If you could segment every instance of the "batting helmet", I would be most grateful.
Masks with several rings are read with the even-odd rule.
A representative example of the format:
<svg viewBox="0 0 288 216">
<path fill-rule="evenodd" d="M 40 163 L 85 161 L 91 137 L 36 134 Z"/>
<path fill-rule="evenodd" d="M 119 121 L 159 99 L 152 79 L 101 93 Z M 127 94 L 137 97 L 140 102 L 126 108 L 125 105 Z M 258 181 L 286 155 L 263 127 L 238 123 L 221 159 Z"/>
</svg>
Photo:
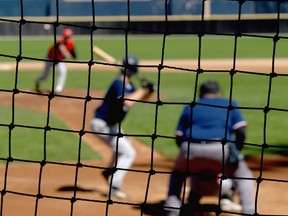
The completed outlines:
<svg viewBox="0 0 288 216">
<path fill-rule="evenodd" d="M 129 55 L 129 56 L 123 58 L 122 63 L 122 73 L 124 73 L 125 72 L 125 68 L 126 68 L 126 74 L 131 75 L 133 75 L 137 73 L 138 71 L 138 59 L 137 57 L 133 55 Z"/>
<path fill-rule="evenodd" d="M 204 94 L 209 93 L 216 93 L 220 91 L 220 90 L 219 86 L 217 82 L 213 80 L 209 80 L 205 82 L 200 86 L 200 97 L 203 97 Z"/>
<path fill-rule="evenodd" d="M 72 36 L 73 34 L 73 30 L 69 28 L 65 28 L 62 33 L 63 37 L 68 38 Z"/>
</svg>

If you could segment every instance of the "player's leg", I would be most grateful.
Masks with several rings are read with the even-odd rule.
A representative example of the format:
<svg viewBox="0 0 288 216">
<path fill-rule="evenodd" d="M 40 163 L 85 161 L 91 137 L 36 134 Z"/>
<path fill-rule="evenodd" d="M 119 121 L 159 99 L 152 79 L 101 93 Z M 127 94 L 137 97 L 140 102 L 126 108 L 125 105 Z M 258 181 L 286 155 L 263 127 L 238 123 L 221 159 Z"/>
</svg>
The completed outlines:
<svg viewBox="0 0 288 216">
<path fill-rule="evenodd" d="M 173 171 L 170 177 L 168 196 L 164 205 L 166 206 L 171 205 L 172 201 L 174 202 L 174 207 L 179 207 L 181 189 L 184 182 L 186 178 L 186 171 L 199 173 L 204 170 L 211 170 L 215 171 L 210 175 L 216 175 L 221 172 L 221 168 L 222 160 L 226 161 L 229 153 L 229 148 L 226 144 L 224 147 L 224 156 L 223 153 L 223 147 L 220 143 L 198 144 L 193 144 L 189 145 L 187 142 L 182 144 L 181 148 L 181 152 L 177 158 L 174 165 Z M 185 207 L 195 206 L 195 198 L 197 200 L 203 195 L 205 195 L 211 190 L 206 188 L 207 185 L 204 185 L 205 188 L 201 188 L 201 186 L 197 185 L 197 188 L 194 188 L 193 180 L 193 176 L 191 176 L 191 184 L 190 199 Z M 213 190 L 217 191 L 219 187 L 215 178 L 215 182 Z M 187 158 L 189 158 L 189 163 L 187 163 Z M 211 186 L 211 185 L 208 181 L 208 185 Z"/>
<path fill-rule="evenodd" d="M 234 185 L 234 181 L 231 179 L 224 179 L 226 180 L 222 180 L 221 194 L 220 201 L 220 207 L 222 211 L 237 212 L 241 212 L 242 208 L 241 205 L 233 201 L 234 199 L 234 192 L 235 190 Z"/>
<path fill-rule="evenodd" d="M 199 204 L 200 204 L 201 197 L 202 197 L 199 193 L 194 190 L 195 188 L 194 184 L 193 186 L 194 180 L 194 179 L 192 175 L 190 177 L 190 190 L 187 202 L 185 203 L 181 209 L 181 215 L 194 215 L 194 214 L 198 215 L 197 213 Z"/>
<path fill-rule="evenodd" d="M 187 159 L 186 158 L 181 151 L 175 161 L 174 166 L 172 170 L 172 172 L 170 176 L 168 190 L 168 194 L 164 204 L 163 208 L 167 216 L 179 215 L 180 213 L 180 209 L 182 205 L 181 198 L 181 190 L 187 175 L 186 176 L 185 168 L 187 163 Z"/>
<path fill-rule="evenodd" d="M 163 214 L 166 216 L 176 216 L 180 215 L 180 209 L 182 205 L 181 201 L 180 200 L 177 196 L 171 195 L 170 196 L 169 195 L 165 201 L 164 206 L 163 208 L 165 213 Z"/>
<path fill-rule="evenodd" d="M 184 182 L 186 179 L 187 173 L 186 175 L 187 160 L 185 156 L 184 156 L 182 152 L 180 152 L 180 153 L 175 161 L 174 165 L 170 178 L 169 183 L 168 196 L 176 196 L 179 200 L 180 198 L 181 190 Z"/>
<path fill-rule="evenodd" d="M 46 79 L 47 79 L 48 76 L 51 68 L 53 65 L 53 63 L 48 61 L 46 61 L 44 67 L 44 68 L 41 74 L 36 80 L 35 89 L 37 92 L 41 92 L 40 87 L 40 82 Z M 49 60 L 48 57 L 47 60 Z"/>
<path fill-rule="evenodd" d="M 254 187 L 253 174 L 249 168 L 248 167 L 244 160 L 240 160 L 238 166 L 237 171 L 236 169 L 234 176 L 238 179 L 235 179 L 236 183 L 236 185 L 242 207 L 242 212 L 246 214 L 254 214 L 255 212 L 255 206 Z M 246 178 L 244 179 L 241 178 Z"/>
<path fill-rule="evenodd" d="M 127 194 L 120 190 L 125 176 L 127 172 L 125 169 L 129 169 L 134 161 L 136 156 L 136 152 L 129 139 L 125 137 L 117 138 L 118 127 L 108 126 L 106 122 L 100 119 L 94 118 L 91 122 L 91 127 L 92 131 L 100 133 L 99 136 L 101 138 L 112 148 L 113 154 L 110 164 L 111 168 L 116 165 L 116 168 L 121 168 L 121 170 L 117 170 L 113 175 L 112 186 L 112 194 L 120 198 L 126 198 Z M 108 180 L 112 174 L 112 169 L 107 169 L 103 172 L 103 176 Z M 111 135 L 104 135 L 109 134 Z"/>
<path fill-rule="evenodd" d="M 181 191 L 185 180 L 186 180 L 187 172 L 191 171 L 190 169 L 196 166 L 192 162 L 195 157 L 199 157 L 204 156 L 209 159 L 209 154 L 206 153 L 202 147 L 205 145 L 191 144 L 189 146 L 188 142 L 184 142 L 181 146 L 181 151 L 175 161 L 174 166 L 172 172 L 170 176 L 168 194 L 168 196 L 164 204 L 164 209 L 167 213 L 167 215 L 172 214 L 176 215 L 180 213 L 180 209 L 182 205 L 181 199 L 180 194 L 181 196 Z M 216 148 L 217 154 L 219 156 L 219 160 L 221 160 L 221 145 L 217 144 Z M 191 193 L 195 193 L 194 192 L 192 187 Z M 209 151 L 212 150 L 208 147 Z M 189 167 L 186 165 L 189 164 Z M 188 161 L 189 159 L 189 163 L 187 163 Z"/>
<path fill-rule="evenodd" d="M 56 83 L 55 92 L 55 93 L 60 94 L 63 90 L 66 82 L 67 74 L 67 68 L 65 63 L 61 62 L 60 61 L 57 65 L 58 73 L 58 78 Z"/>
<path fill-rule="evenodd" d="M 100 133 L 96 135 L 103 140 L 106 144 L 109 144 L 110 140 L 109 136 L 104 134 L 109 134 L 110 129 L 106 122 L 104 120 L 97 118 L 93 118 L 90 123 L 91 130 L 94 132 L 98 133 Z M 114 166 L 115 162 L 115 156 L 113 153 L 109 167 L 111 167 L 104 170 L 103 170 L 102 174 L 103 176 L 107 181 L 108 182 L 110 177 L 112 174 L 112 167 Z"/>
<path fill-rule="evenodd" d="M 119 137 L 121 138 L 113 137 L 115 138 L 111 139 L 110 144 L 114 152 L 114 156 L 116 156 L 114 166 L 116 165 L 117 170 L 114 174 L 112 180 L 112 195 L 113 195 L 119 198 L 126 198 L 127 194 L 121 190 L 122 185 L 127 172 L 127 169 L 131 168 L 136 156 L 136 152 L 130 141 L 130 140 L 125 137 Z"/>
<path fill-rule="evenodd" d="M 207 159 L 206 163 L 205 160 L 201 162 L 201 164 L 208 163 L 207 166 L 208 167 L 213 170 L 213 166 L 212 167 L 209 165 L 213 165 L 213 161 L 217 162 L 220 167 L 222 163 L 222 160 L 227 161 L 228 157 L 231 152 L 230 147 L 230 145 L 225 145 L 224 148 L 224 155 L 223 152 L 223 147 L 221 143 L 217 143 L 213 144 L 196 144 L 190 145 L 189 152 L 189 156 L 192 158 L 198 158 Z M 241 210 L 241 205 L 233 201 L 233 194 L 234 196 L 233 187 L 233 183 L 232 185 L 233 180 L 229 179 L 225 180 L 222 180 L 222 184 L 220 202 L 220 206 L 222 210 L 227 211 L 240 212 Z M 217 172 L 217 168 L 219 173 L 221 173 L 221 167 L 216 168 L 218 167 L 215 166 L 215 172 Z M 192 161 L 194 160 L 189 160 Z M 200 163 L 195 163 L 198 164 Z M 198 166 L 201 168 L 199 165 Z"/>
</svg>

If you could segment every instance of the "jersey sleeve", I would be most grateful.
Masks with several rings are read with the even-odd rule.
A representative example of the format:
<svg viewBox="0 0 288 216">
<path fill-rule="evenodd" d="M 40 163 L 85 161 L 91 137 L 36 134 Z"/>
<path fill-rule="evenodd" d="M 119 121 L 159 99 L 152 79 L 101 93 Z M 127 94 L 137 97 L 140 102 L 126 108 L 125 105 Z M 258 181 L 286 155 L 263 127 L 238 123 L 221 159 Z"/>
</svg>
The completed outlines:
<svg viewBox="0 0 288 216">
<path fill-rule="evenodd" d="M 233 101 L 232 104 L 235 109 L 234 108 L 231 112 L 232 118 L 232 129 L 235 130 L 236 130 L 242 127 L 246 127 L 247 125 L 247 123 L 242 114 L 239 108 L 238 108 L 239 106 L 237 102 Z"/>
<path fill-rule="evenodd" d="M 184 136 L 185 134 L 185 132 L 189 126 L 189 121 L 190 111 L 189 106 L 185 106 L 183 110 L 180 117 L 178 124 L 176 128 L 176 136 Z"/>
<path fill-rule="evenodd" d="M 69 40 L 65 45 L 67 49 L 70 53 L 73 58 L 76 59 L 77 58 L 77 54 L 75 48 L 75 42 L 73 40 Z"/>
</svg>

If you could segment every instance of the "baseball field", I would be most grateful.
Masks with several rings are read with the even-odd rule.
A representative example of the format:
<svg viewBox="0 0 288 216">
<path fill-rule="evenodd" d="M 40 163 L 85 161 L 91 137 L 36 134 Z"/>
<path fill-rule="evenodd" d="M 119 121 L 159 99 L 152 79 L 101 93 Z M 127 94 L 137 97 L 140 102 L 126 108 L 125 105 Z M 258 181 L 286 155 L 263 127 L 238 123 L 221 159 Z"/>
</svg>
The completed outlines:
<svg viewBox="0 0 288 216">
<path fill-rule="evenodd" d="M 285 130 L 288 126 L 287 115 L 287 87 L 286 40 L 279 40 L 273 55 L 274 45 L 273 38 L 240 38 L 237 44 L 237 53 L 234 57 L 235 45 L 233 38 L 219 37 L 207 37 L 201 41 L 200 53 L 198 37 L 176 36 L 168 37 L 163 48 L 163 37 L 146 37 L 136 36 L 125 42 L 124 37 L 96 37 L 93 43 L 106 51 L 117 59 L 121 60 L 126 48 L 140 58 L 140 75 L 156 82 L 158 90 L 149 102 L 137 104 L 123 123 L 123 128 L 131 138 L 138 154 L 135 164 L 128 173 L 124 187 L 130 195 L 129 200 L 116 200 L 112 203 L 107 204 L 107 193 L 108 187 L 100 174 L 102 169 L 106 167 L 111 154 L 109 148 L 90 132 L 89 122 L 93 115 L 94 108 L 99 105 L 107 87 L 118 72 L 119 68 L 104 63 L 91 53 L 91 45 L 88 37 L 75 37 L 78 54 L 78 62 L 68 62 L 68 78 L 62 96 L 56 96 L 50 100 L 48 94 L 40 95 L 34 91 L 35 80 L 41 72 L 46 51 L 53 40 L 53 36 L 44 38 L 32 38 L 28 37 L 23 40 L 0 38 L 0 98 L 0 133 L 3 141 L 0 147 L 1 171 L 1 214 L 6 215 L 46 215 L 157 215 L 157 210 L 152 211 L 166 196 L 169 176 L 174 158 L 178 150 L 173 139 L 175 127 L 184 104 L 192 102 L 196 85 L 207 79 L 215 79 L 220 83 L 223 95 L 237 100 L 249 125 L 246 143 L 243 151 L 255 178 L 263 178 L 258 188 L 255 180 L 255 190 L 257 197 L 257 210 L 259 214 L 272 215 L 286 215 L 288 211 L 286 204 L 288 197 L 282 192 L 288 189 L 288 176 L 286 171 L 288 163 L 288 136 Z M 51 76 L 42 86 L 49 91 L 53 81 Z M 149 212 L 146 208 L 141 212 L 139 207 L 144 202 L 151 205 Z M 269 147 L 265 149 L 261 159 L 262 143 L 267 143 Z M 202 201 L 215 203 L 215 198 L 207 197 Z M 88 63 L 91 59 L 96 62 L 89 71 Z M 159 136 L 153 143 L 150 135 L 155 133 Z M 17 67 L 15 59 L 20 54 L 22 58 Z M 234 67 L 238 72 L 231 77 L 230 71 Z M 86 95 L 92 96 L 92 100 L 85 104 Z M 196 74 L 199 64 L 204 73 Z M 149 176 L 150 169 L 156 170 L 156 174 Z M 83 136 L 78 136 L 81 130 L 87 131 Z M 44 128 L 48 124 L 51 130 L 45 132 Z M 158 66 L 162 63 L 164 68 L 159 72 Z M 21 92 L 13 95 L 13 89 L 17 89 Z M 42 160 L 46 161 L 45 166 L 39 166 Z M 269 76 L 273 70 L 278 76 Z M 8 157 L 14 161 L 6 163 Z M 157 106 L 157 102 L 162 101 L 161 105 Z M 83 166 L 75 166 L 79 162 Z M 10 124 L 16 125 L 11 129 Z"/>
</svg>

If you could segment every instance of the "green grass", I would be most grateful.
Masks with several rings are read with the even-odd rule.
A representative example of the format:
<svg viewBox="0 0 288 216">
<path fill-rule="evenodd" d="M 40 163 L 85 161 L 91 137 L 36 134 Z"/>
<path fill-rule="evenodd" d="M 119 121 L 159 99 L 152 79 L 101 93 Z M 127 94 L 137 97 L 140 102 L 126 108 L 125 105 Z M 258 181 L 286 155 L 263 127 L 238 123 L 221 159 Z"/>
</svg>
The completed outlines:
<svg viewBox="0 0 288 216">
<path fill-rule="evenodd" d="M 288 108 L 288 100 L 284 93 L 287 92 L 288 88 L 286 84 L 288 80 L 288 77 L 278 77 L 273 79 L 272 84 L 272 91 L 270 97 L 269 105 L 271 109 L 267 116 L 267 122 L 266 131 L 264 135 L 264 115 L 263 108 L 267 105 L 269 77 L 257 75 L 243 75 L 239 74 L 234 77 L 233 98 L 244 108 L 242 111 L 244 116 L 248 122 L 247 137 L 246 142 L 256 145 L 254 146 L 246 146 L 244 152 L 247 154 L 252 154 L 259 153 L 265 137 L 267 143 L 272 146 L 266 151 L 271 153 L 288 154 L 288 135 L 285 130 L 288 126 L 288 112 L 283 110 Z M 152 105 L 137 105 L 131 112 L 131 116 L 128 116 L 124 123 L 127 130 L 135 133 L 135 134 L 148 132 L 151 136 L 156 130 L 157 134 L 165 136 L 174 136 L 174 132 L 179 119 L 180 114 L 183 108 L 183 105 L 169 105 L 165 104 L 159 107 L 157 115 L 158 115 L 157 130 L 154 127 L 155 109 Z M 161 89 L 162 96 L 161 101 L 165 103 L 174 102 L 179 102 L 186 103 L 192 100 L 194 92 L 193 88 L 195 81 L 195 76 L 190 74 L 166 74 L 161 81 L 163 85 Z M 225 97 L 229 97 L 230 85 L 230 76 L 223 74 L 204 74 L 200 76 L 200 83 L 207 79 L 214 79 L 218 81 L 222 87 L 222 93 Z M 167 155 L 174 156 L 177 151 L 176 146 L 172 140 L 165 138 L 157 138 L 154 146 L 160 151 Z M 146 143 L 151 143 L 150 138 L 140 138 Z M 145 118 L 138 117 L 139 121 L 136 121 L 137 116 L 143 116 L 145 113 Z M 285 147 L 286 151 L 276 146 Z M 273 109 L 283 109 L 277 111 Z"/>
<path fill-rule="evenodd" d="M 12 112 L 10 107 L 2 106 L 0 108 L 0 117 L 1 121 L 0 132 L 1 139 L 0 152 L 0 158 L 4 158 L 11 157 L 15 159 L 38 161 L 46 159 L 46 161 L 74 161 L 78 159 L 79 143 L 79 138 L 78 134 L 63 131 L 53 130 L 47 132 L 46 147 L 44 149 L 44 129 L 47 117 L 45 113 L 37 112 L 31 110 L 18 108 L 15 110 L 14 123 L 16 125 L 11 132 L 11 139 L 9 139 L 9 126 L 12 122 Z M 82 141 L 81 150 L 81 160 L 99 160 L 101 159 L 100 155 L 90 148 L 86 143 Z M 52 122 L 53 128 L 68 129 L 67 125 L 60 121 L 52 115 L 50 121 Z"/>
<path fill-rule="evenodd" d="M 25 71 L 21 71 L 17 77 L 17 81 L 15 84 L 15 72 L 0 73 L 1 80 L 0 78 L 0 89 L 7 90 L 11 90 L 16 87 L 19 89 L 33 89 L 34 91 L 35 81 L 41 73 L 40 71 L 30 72 Z M 119 72 L 106 72 L 102 73 L 97 71 L 92 72 L 90 79 L 91 87 L 98 90 L 106 90 L 111 81 Z M 74 88 L 85 89 L 88 84 L 88 71 L 69 71 L 69 72 L 65 86 L 65 88 Z M 41 82 L 41 88 L 45 88 L 50 89 L 52 85 L 52 72 L 46 81 Z M 57 78 L 57 72 L 56 74 L 55 81 Z M 14 85 L 17 84 L 17 86 Z"/>
<path fill-rule="evenodd" d="M 273 79 L 270 97 L 268 97 L 269 77 L 260 75 L 242 74 L 235 74 L 233 82 L 233 96 L 243 108 L 243 113 L 248 122 L 247 142 L 255 144 L 254 146 L 246 146 L 244 152 L 248 154 L 259 154 L 261 145 L 265 141 L 272 146 L 266 150 L 271 153 L 287 154 L 288 136 L 286 132 L 288 125 L 287 114 L 284 110 L 288 108 L 288 100 L 286 96 L 288 78 L 284 76 L 279 76 Z M 160 100 L 165 103 L 157 108 L 151 103 L 139 104 L 132 108 L 129 114 L 123 123 L 124 130 L 130 134 L 145 135 L 137 138 L 151 146 L 151 138 L 144 137 L 155 133 L 160 136 L 155 141 L 154 145 L 157 150 L 171 157 L 175 156 L 178 150 L 173 140 L 167 137 L 173 137 L 176 125 L 183 106 L 168 103 L 175 102 L 187 103 L 192 100 L 194 92 L 195 78 L 195 73 L 162 73 L 160 83 Z M 198 58 L 198 38 L 185 36 L 167 36 L 165 46 L 165 59 L 185 59 Z M 273 40 L 265 38 L 247 38 L 241 37 L 237 42 L 237 58 L 271 58 L 273 47 Z M 163 41 L 161 37 L 137 37 L 129 37 L 128 46 L 129 52 L 134 53 L 141 59 L 160 59 Z M 201 58 L 232 58 L 234 49 L 234 39 L 227 37 L 203 37 L 201 43 Z M 125 42 L 124 37 L 107 37 L 105 38 L 95 38 L 94 43 L 113 55 L 118 59 L 122 58 L 125 48 Z M 36 38 L 35 40 L 23 40 L 22 52 L 23 56 L 35 58 L 43 58 L 50 41 Z M 93 71 L 91 75 L 91 89 L 105 91 L 116 74 L 98 71 Z M 87 87 L 88 81 L 88 73 L 83 71 L 69 71 L 67 83 L 65 88 L 74 88 L 83 89 Z M 17 89 L 30 89 L 34 87 L 34 81 L 40 72 L 28 72 L 22 71 L 18 74 L 17 83 Z M 201 74 L 199 82 L 209 78 L 217 80 L 223 88 L 223 95 L 229 98 L 230 86 L 230 76 L 226 74 Z M 91 60 L 89 49 L 90 45 L 88 38 L 76 38 L 79 58 L 83 60 Z M 13 40 L 0 40 L 0 54 L 19 55 L 18 48 L 19 44 Z M 0 89 L 15 89 L 15 73 L 0 73 Z M 286 57 L 288 43 L 284 39 L 277 42 L 276 57 Z M 157 73 L 150 73 L 140 74 L 157 82 Z M 263 110 L 268 104 L 271 109 L 268 113 L 266 120 Z M 45 88 L 51 86 L 51 78 L 42 84 Z M 0 56 L 0 61 L 7 61 L 12 59 Z M 61 140 L 53 133 L 50 139 Z M 66 135 L 70 138 L 71 134 L 61 133 L 61 136 Z M 40 149 L 40 157 L 43 157 L 43 149 Z M 279 147 L 286 147 L 286 151 L 280 148 Z M 158 118 L 155 124 L 155 117 Z M 77 143 L 77 140 L 72 142 Z"/>
<path fill-rule="evenodd" d="M 195 74 L 189 73 L 167 73 L 161 75 L 160 86 L 160 99 L 164 104 L 158 107 L 157 113 L 155 105 L 150 103 L 138 104 L 132 108 L 123 123 L 123 127 L 126 132 L 130 134 L 147 136 L 155 134 L 166 137 L 173 137 L 175 128 L 177 124 L 179 116 L 183 108 L 183 105 L 168 104 L 174 102 L 186 103 L 193 100 L 195 80 Z M 269 76 L 236 74 L 234 78 L 233 96 L 243 108 L 243 113 L 249 124 L 247 136 L 247 142 L 259 145 L 245 147 L 245 153 L 250 154 L 259 152 L 261 146 L 264 141 L 264 114 L 263 110 L 268 101 L 268 96 Z M 288 90 L 287 84 L 288 78 L 283 76 L 278 76 L 272 80 L 272 89 L 269 104 L 270 108 L 276 108 L 281 110 L 272 110 L 268 112 L 265 139 L 272 147 L 268 149 L 268 152 L 277 152 L 282 151 L 283 155 L 288 153 L 284 151 L 273 147 L 280 145 L 288 147 L 288 134 L 285 132 L 288 127 L 288 113 L 280 109 L 287 109 L 288 100 L 285 94 Z M 96 72 L 92 73 L 91 84 L 91 89 L 103 90 L 107 88 L 111 81 L 116 75 L 116 73 L 106 73 Z M 229 97 L 230 85 L 230 76 L 227 74 L 201 74 L 199 81 L 200 83 L 207 79 L 214 79 L 218 81 L 222 87 L 222 92 L 225 97 Z M 164 154 L 172 157 L 176 154 L 178 150 L 172 139 L 159 137 L 155 142 L 155 148 Z M 67 88 L 82 88 L 87 85 L 82 72 L 70 71 L 67 83 Z M 22 72 L 19 76 L 19 89 L 30 89 L 33 81 L 39 73 L 35 72 Z M 10 88 L 14 78 L 11 78 L 11 73 L 2 73 L 0 83 L 2 89 Z M 146 73 L 142 75 L 156 82 L 157 80 L 157 74 L 153 73 Z M 146 137 L 139 137 L 140 140 L 151 146 L 151 139 Z M 157 114 L 157 122 L 155 128 L 155 117 Z M 49 86 L 49 80 L 45 85 Z M 138 80 L 134 80 L 137 85 Z"/>
<path fill-rule="evenodd" d="M 127 46 L 129 53 L 132 53 L 136 55 L 141 59 L 160 59 L 162 55 L 162 50 L 163 48 L 165 53 L 164 58 L 169 59 L 197 59 L 199 54 L 199 41 L 198 37 L 192 36 L 178 36 L 172 35 L 166 37 L 164 48 L 163 45 L 163 37 L 157 36 L 132 36 L 128 37 Z M 14 60 L 13 56 L 17 56 L 21 53 L 22 57 L 44 59 L 49 46 L 53 43 L 53 36 L 48 36 L 44 38 L 23 38 L 21 42 L 21 50 L 19 41 L 12 39 L 0 39 L 0 55 L 6 54 L 4 56 L 0 56 L 0 61 L 10 61 Z M 273 49 L 273 39 L 269 38 L 262 38 L 242 37 L 237 39 L 237 50 L 236 54 L 238 58 L 271 58 Z M 204 36 L 201 40 L 201 58 L 213 59 L 216 58 L 233 58 L 235 38 L 228 36 L 217 36 L 219 37 Z M 106 51 L 117 59 L 122 59 L 125 53 L 126 42 L 124 36 L 95 37 L 93 43 Z M 81 37 L 75 37 L 77 51 L 80 60 L 91 60 L 90 44 L 90 40 L 89 36 L 83 36 Z M 276 57 L 286 57 L 288 41 L 281 38 L 277 43 L 276 50 Z M 94 56 L 94 60 L 98 59 Z"/>
</svg>

